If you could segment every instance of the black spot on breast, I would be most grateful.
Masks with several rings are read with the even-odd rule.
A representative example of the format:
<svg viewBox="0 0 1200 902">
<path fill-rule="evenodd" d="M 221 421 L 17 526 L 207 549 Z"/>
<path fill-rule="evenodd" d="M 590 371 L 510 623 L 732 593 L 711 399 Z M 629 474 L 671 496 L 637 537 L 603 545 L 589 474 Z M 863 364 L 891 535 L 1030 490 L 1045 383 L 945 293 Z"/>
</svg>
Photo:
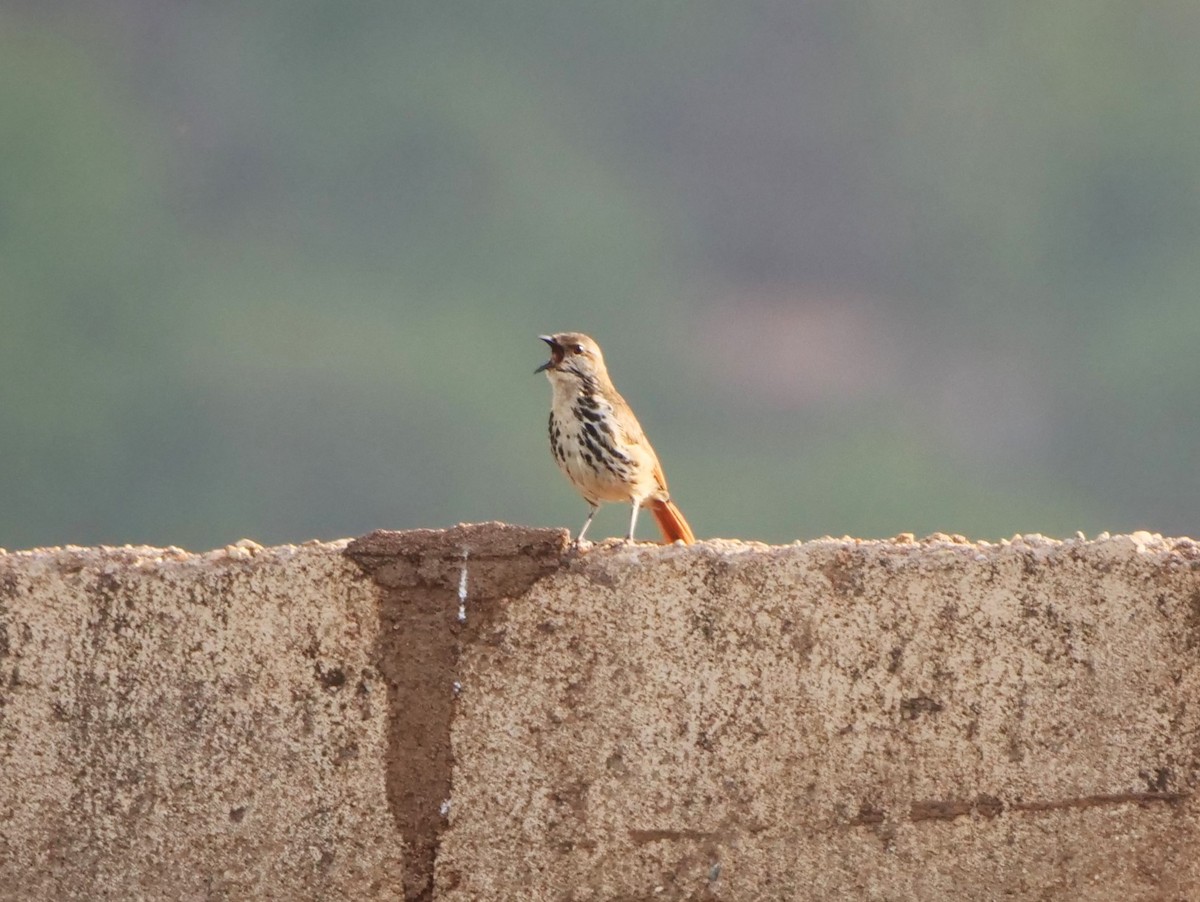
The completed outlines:
<svg viewBox="0 0 1200 902">
<path fill-rule="evenodd" d="M 601 444 L 590 434 L 584 433 L 582 437 L 582 443 L 594 457 L 597 462 L 615 476 L 621 477 L 622 473 L 617 468 L 616 463 L 619 458 L 611 449 Z"/>
<path fill-rule="evenodd" d="M 610 429 L 607 428 L 607 424 L 599 427 L 593 423 L 589 422 L 584 424 L 585 430 L 584 440 L 591 446 L 598 445 L 609 456 L 621 461 L 628 461 L 628 456 L 617 449 Z"/>
</svg>

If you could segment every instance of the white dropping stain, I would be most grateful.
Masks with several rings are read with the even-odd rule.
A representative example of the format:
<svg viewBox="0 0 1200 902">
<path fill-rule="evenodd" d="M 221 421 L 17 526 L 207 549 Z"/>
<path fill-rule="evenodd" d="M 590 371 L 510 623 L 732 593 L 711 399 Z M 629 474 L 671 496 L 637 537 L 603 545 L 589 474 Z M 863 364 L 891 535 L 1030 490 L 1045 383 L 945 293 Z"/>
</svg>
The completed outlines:
<svg viewBox="0 0 1200 902">
<path fill-rule="evenodd" d="M 457 618 L 460 623 L 465 623 L 467 619 L 466 605 L 468 581 L 467 562 L 469 555 L 469 549 L 465 547 L 462 554 L 463 562 L 461 567 L 458 588 L 458 594 L 459 604 Z"/>
<path fill-rule="evenodd" d="M 444 817 L 448 816 L 451 808 L 451 800 L 448 798 L 442 801 L 439 810 L 440 815 Z"/>
<path fill-rule="evenodd" d="M 462 685 L 460 681 L 453 681 L 452 686 L 453 695 L 456 697 L 461 693 L 462 689 Z"/>
</svg>

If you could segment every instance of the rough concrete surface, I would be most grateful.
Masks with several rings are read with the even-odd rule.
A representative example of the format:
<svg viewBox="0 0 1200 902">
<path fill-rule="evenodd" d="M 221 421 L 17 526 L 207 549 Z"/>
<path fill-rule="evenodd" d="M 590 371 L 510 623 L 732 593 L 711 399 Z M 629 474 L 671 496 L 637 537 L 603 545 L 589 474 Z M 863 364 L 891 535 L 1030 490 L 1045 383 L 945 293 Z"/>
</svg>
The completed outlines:
<svg viewBox="0 0 1200 902">
<path fill-rule="evenodd" d="M 594 549 L 511 606 L 464 652 L 459 707 L 453 730 L 453 806 L 438 858 L 439 899 L 995 900 L 1004 898 L 1081 900 L 1200 899 L 1200 826 L 1195 798 L 1200 757 L 1200 546 L 1142 536 L 1060 544 L 1037 539 L 1000 545 L 826 541 L 788 547 L 732 546 Z"/>
<path fill-rule="evenodd" d="M 396 898 L 403 872 L 402 845 L 385 798 L 387 695 L 374 663 L 379 621 L 376 590 L 336 545 L 264 549 L 247 543 L 208 555 L 187 555 L 177 550 L 71 548 L 0 555 L 0 898 L 13 900 L 258 899 Z"/>
<path fill-rule="evenodd" d="M 1198 900 L 1200 895 L 1200 580 L 1200 544 L 1143 534 L 1061 542 L 1032 537 L 991 545 L 942 536 L 866 543 L 847 538 L 773 547 L 719 541 L 686 548 L 612 543 L 574 552 L 562 532 L 486 524 L 443 531 L 379 532 L 350 543 L 269 549 L 249 545 L 201 556 L 151 549 L 63 549 L 0 555 L 0 897 L 17 899 L 124 898 L 202 899 L 687 900 Z"/>
</svg>

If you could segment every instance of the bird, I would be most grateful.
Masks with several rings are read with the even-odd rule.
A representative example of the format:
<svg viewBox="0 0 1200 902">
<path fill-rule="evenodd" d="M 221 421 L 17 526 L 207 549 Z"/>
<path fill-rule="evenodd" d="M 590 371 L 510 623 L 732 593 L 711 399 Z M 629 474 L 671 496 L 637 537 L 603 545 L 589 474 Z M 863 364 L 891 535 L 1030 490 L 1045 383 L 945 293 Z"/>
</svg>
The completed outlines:
<svg viewBox="0 0 1200 902">
<path fill-rule="evenodd" d="M 546 374 L 552 388 L 549 433 L 552 453 L 561 471 L 589 505 L 589 513 L 574 543 L 580 545 L 601 502 L 631 502 L 632 508 L 627 541 L 633 542 L 638 512 L 643 505 L 651 510 L 666 543 L 695 543 L 693 531 L 670 497 L 667 482 L 657 456 L 628 403 L 618 392 L 609 377 L 600 347 L 592 338 L 576 331 L 537 336 L 550 347 L 550 359 L 533 372 Z"/>
</svg>

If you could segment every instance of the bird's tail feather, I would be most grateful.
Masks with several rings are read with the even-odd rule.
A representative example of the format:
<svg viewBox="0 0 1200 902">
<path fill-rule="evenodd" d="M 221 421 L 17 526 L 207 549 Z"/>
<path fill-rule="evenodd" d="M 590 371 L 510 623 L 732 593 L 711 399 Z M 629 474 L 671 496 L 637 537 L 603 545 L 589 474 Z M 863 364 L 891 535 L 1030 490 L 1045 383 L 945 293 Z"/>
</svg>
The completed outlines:
<svg viewBox="0 0 1200 902">
<path fill-rule="evenodd" d="M 686 545 L 695 543 L 695 537 L 688 523 L 682 514 L 671 500 L 663 501 L 649 501 L 648 505 L 662 533 L 666 543 L 671 543 L 682 540 Z"/>
</svg>

